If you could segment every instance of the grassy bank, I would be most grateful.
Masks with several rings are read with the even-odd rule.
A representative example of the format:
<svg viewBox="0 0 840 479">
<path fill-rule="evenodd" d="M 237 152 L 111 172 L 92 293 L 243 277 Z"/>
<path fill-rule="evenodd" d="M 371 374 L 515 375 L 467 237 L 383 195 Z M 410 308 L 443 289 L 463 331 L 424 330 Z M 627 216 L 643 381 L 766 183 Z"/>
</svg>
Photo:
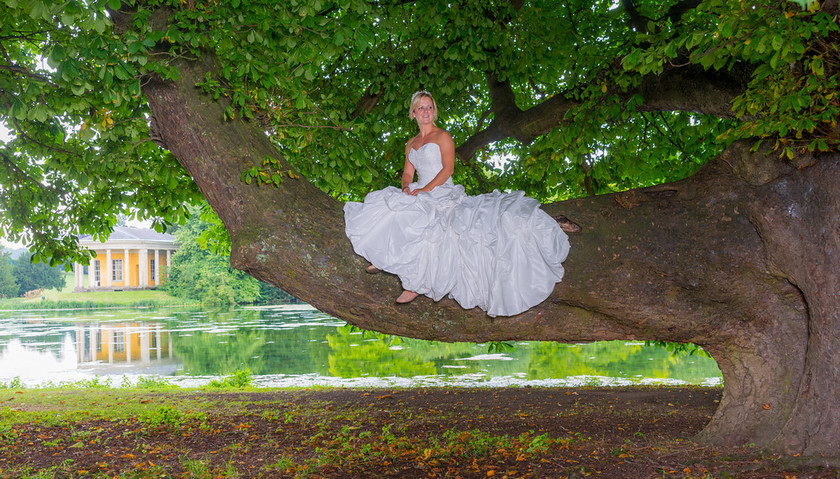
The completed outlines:
<svg viewBox="0 0 840 479">
<path fill-rule="evenodd" d="M 35 309 L 90 309 L 112 307 L 160 307 L 190 305 L 197 305 L 198 303 L 174 297 L 164 291 L 156 290 L 110 291 L 74 292 L 73 272 L 65 273 L 65 287 L 61 290 L 43 290 L 39 296 L 28 298 L 13 298 L 0 300 L 0 310 Z"/>
</svg>

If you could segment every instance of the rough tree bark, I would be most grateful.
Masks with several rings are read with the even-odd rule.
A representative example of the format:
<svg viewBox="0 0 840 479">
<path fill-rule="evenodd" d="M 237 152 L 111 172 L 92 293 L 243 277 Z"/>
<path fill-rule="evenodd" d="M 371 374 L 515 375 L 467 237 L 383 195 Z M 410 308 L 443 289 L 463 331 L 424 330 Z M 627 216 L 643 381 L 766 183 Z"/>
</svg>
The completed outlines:
<svg viewBox="0 0 840 479">
<path fill-rule="evenodd" d="M 544 205 L 549 214 L 563 214 L 584 228 L 572 236 L 566 276 L 547 301 L 518 316 L 491 318 L 479 310 L 464 310 L 449 299 L 435 303 L 423 297 L 405 306 L 392 302 L 401 289 L 397 277 L 364 274 L 365 262 L 354 254 L 344 234 L 342 205 L 302 179 L 288 179 L 277 188 L 244 184 L 240 174 L 267 156 L 277 157 L 281 169 L 292 170 L 257 125 L 239 121 L 222 122 L 223 105 L 205 96 L 193 85 L 218 67 L 210 53 L 197 60 L 179 60 L 180 79 L 175 83 L 152 78 L 143 88 L 161 133 L 162 142 L 188 171 L 224 223 L 232 238 L 232 264 L 256 277 L 279 286 L 321 310 L 363 328 L 417 338 L 446 341 L 541 340 L 569 342 L 621 339 L 651 339 L 698 343 L 714 356 L 724 375 L 725 387 L 720 407 L 700 437 L 704 441 L 727 445 L 751 443 L 777 451 L 840 457 L 840 390 L 840 191 L 840 157 L 834 155 L 803 163 L 799 170 L 736 144 L 687 180 L 652 188 Z"/>
</svg>

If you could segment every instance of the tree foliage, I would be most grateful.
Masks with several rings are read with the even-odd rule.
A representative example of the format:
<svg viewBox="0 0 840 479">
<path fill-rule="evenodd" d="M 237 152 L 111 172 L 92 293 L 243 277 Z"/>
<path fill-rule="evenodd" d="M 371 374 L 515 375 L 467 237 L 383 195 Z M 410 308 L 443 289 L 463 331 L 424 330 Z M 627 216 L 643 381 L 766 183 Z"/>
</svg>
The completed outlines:
<svg viewBox="0 0 840 479">
<path fill-rule="evenodd" d="M 18 288 L 18 296 L 21 296 L 27 292 L 38 289 L 53 289 L 60 290 L 64 288 L 66 284 L 64 271 L 61 267 L 51 266 L 45 263 L 40 263 L 34 262 L 34 254 L 30 253 L 20 257 L 15 263 L 13 272 Z"/>
<path fill-rule="evenodd" d="M 79 234 L 92 234 L 97 239 L 106 239 L 120 212 L 132 217 L 154 217 L 160 230 L 163 221 L 175 221 L 183 216 L 185 203 L 196 198 L 195 190 L 182 168 L 149 139 L 148 110 L 141 97 L 139 76 L 146 61 L 141 53 L 155 43 L 148 39 L 123 39 L 113 34 L 112 24 L 104 10 L 106 2 L 61 2 L 8 0 L 0 3 L 0 12 L 6 20 L 0 26 L 0 42 L 3 65 L 0 69 L 0 108 L 4 125 L 12 138 L 0 144 L 0 163 L 4 171 L 0 204 L 4 217 L 0 224 L 0 235 L 34 246 L 36 260 L 89 259 L 76 253 Z"/>
<path fill-rule="evenodd" d="M 228 96 L 233 101 L 226 114 L 264 121 L 283 153 L 299 171 L 322 188 L 342 197 L 356 197 L 367 190 L 394 183 L 401 167 L 404 141 L 414 134 L 414 123 L 407 118 L 407 99 L 416 89 L 425 88 L 438 95 L 443 124 L 460 145 L 504 111 L 494 110 L 488 77 L 523 110 L 561 93 L 576 103 L 556 119 L 569 127 L 531 134 L 525 142 L 503 141 L 490 143 L 464 160 L 457 179 L 477 192 L 491 187 L 520 188 L 543 200 L 618 190 L 686 177 L 725 144 L 716 138 L 726 125 L 712 118 L 685 112 L 640 112 L 639 100 L 619 93 L 640 83 L 640 73 L 616 68 L 616 60 L 632 51 L 639 35 L 619 21 L 624 13 L 609 3 L 569 5 L 537 1 L 516 9 L 514 2 L 368 2 L 356 1 L 267 5 L 261 2 L 233 2 L 225 6 L 177 12 L 177 24 L 187 35 L 195 55 L 208 48 L 220 55 L 220 79 L 209 79 L 202 86 L 215 97 Z M 269 184 L 288 179 L 289 172 L 273 170 L 270 158 L 259 172 Z"/>
<path fill-rule="evenodd" d="M 180 245 L 179 250 L 173 255 L 168 277 L 163 288 L 175 296 L 196 299 L 206 303 L 225 305 L 232 305 L 238 303 L 253 303 L 258 299 L 259 287 L 255 279 L 231 268 L 226 257 L 211 253 L 200 246 L 197 239 L 207 227 L 198 216 L 194 216 L 174 233 Z"/>
<path fill-rule="evenodd" d="M 175 296 L 198 300 L 209 304 L 228 305 L 288 301 L 294 298 L 276 287 L 263 283 L 244 273 L 231 268 L 229 260 L 229 239 L 219 244 L 216 239 L 227 234 L 215 230 L 220 227 L 218 220 L 206 203 L 203 209 L 196 207 L 190 207 L 191 217 L 174 232 L 181 247 L 172 257 L 172 261 L 166 281 L 161 287 Z"/>
<path fill-rule="evenodd" d="M 71 259 L 79 233 L 104 237 L 121 215 L 155 219 L 156 228 L 186 218 L 185 205 L 199 198 L 188 174 L 153 141 L 159 138 L 140 89 L 150 75 L 177 79 L 171 59 L 212 52 L 219 60 L 218 74 L 198 84 L 212 98 L 229 98 L 226 116 L 262 122 L 284 156 L 309 180 L 339 198 L 357 198 L 368 190 L 395 183 L 402 164 L 402 146 L 414 129 L 407 115 L 407 97 L 421 87 L 438 95 L 442 125 L 453 133 L 462 163 L 455 178 L 474 192 L 519 188 L 544 201 L 664 183 L 687 176 L 735 139 L 752 137 L 766 140 L 786 157 L 837 149 L 837 23 L 831 11 L 814 2 L 804 11 L 796 3 L 762 0 L 747 3 L 718 0 L 579 2 L 475 0 L 416 2 L 355 0 L 294 2 L 252 0 L 210 1 L 82 1 L 3 0 L 0 12 L 6 20 L 0 30 L 4 66 L 0 70 L 0 117 L 12 135 L 0 148 L 4 174 L 0 234 L 33 245 L 38 258 Z M 279 168 L 276 158 L 265 157 L 260 165 L 243 172 L 242 180 L 276 184 L 297 177 L 295 170 Z M 683 87 L 701 98 L 712 79 L 719 85 L 711 96 L 678 104 L 667 97 L 668 89 Z M 131 13 L 131 28 L 115 31 L 112 18 Z M 518 130 L 500 128 L 502 118 L 522 118 Z M 539 109 L 552 111 L 543 123 L 532 121 Z"/>
<path fill-rule="evenodd" d="M 10 253 L 3 251 L 2 247 L 0 247 L 0 298 L 8 298 L 18 296 L 19 287 L 15 280 L 15 277 L 13 273 L 14 267 L 14 262 L 11 260 Z"/>
</svg>

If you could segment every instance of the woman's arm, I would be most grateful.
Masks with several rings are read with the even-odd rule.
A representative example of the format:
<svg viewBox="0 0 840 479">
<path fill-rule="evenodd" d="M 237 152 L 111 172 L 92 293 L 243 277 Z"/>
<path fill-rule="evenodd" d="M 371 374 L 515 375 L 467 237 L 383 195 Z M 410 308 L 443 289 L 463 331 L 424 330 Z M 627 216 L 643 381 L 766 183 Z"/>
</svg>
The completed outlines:
<svg viewBox="0 0 840 479">
<path fill-rule="evenodd" d="M 407 143 L 405 151 L 405 157 L 403 173 L 402 172 L 401 188 L 403 192 L 410 194 L 410 191 L 408 185 L 413 181 L 415 173 L 415 169 L 413 165 L 409 162 L 408 155 L 413 139 Z"/>
<path fill-rule="evenodd" d="M 455 155 L 455 151 L 454 142 L 448 132 L 441 130 L 441 133 L 435 139 L 435 143 L 437 143 L 440 149 L 441 155 L 442 168 L 434 178 L 426 185 L 422 188 L 411 191 L 409 194 L 415 195 L 421 192 L 430 192 L 436 187 L 446 182 L 452 175 L 454 171 Z"/>
</svg>

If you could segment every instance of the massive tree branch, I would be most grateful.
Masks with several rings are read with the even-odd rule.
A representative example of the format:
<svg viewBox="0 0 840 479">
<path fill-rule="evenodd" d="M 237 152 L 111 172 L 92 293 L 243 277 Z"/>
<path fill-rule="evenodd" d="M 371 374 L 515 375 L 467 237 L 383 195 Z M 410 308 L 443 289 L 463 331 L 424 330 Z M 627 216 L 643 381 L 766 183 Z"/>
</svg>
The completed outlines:
<svg viewBox="0 0 840 479">
<path fill-rule="evenodd" d="M 425 298 L 401 307 L 388 300 L 400 288 L 395 278 L 384 275 L 372 277 L 363 273 L 364 262 L 354 254 L 344 235 L 341 205 L 304 180 L 287 180 L 277 189 L 244 184 L 240 179 L 241 172 L 259 163 L 268 155 L 279 159 L 278 169 L 291 169 L 267 138 L 259 124 L 239 121 L 222 122 L 225 105 L 207 98 L 194 86 L 219 67 L 209 52 L 198 60 L 176 59 L 181 78 L 177 83 L 153 79 L 143 88 L 157 122 L 167 126 L 159 130 L 163 141 L 190 173 L 233 237 L 233 264 L 260 278 L 277 284 L 323 310 L 358 325 L 401 335 L 446 340 L 485 340 L 533 337 L 538 330 L 543 338 L 568 341 L 653 336 L 651 326 L 666 319 L 665 313 L 654 314 L 646 307 L 633 306 L 629 294 L 619 294 L 619 299 L 596 305 L 582 299 L 596 290 L 607 291 L 587 283 L 607 270 L 615 258 L 626 255 L 633 240 L 624 233 L 622 242 L 607 239 L 615 233 L 615 219 L 603 220 L 610 216 L 625 218 L 628 213 L 608 196 L 568 203 L 545 206 L 550 213 L 563 214 L 584 227 L 583 235 L 572 239 L 575 252 L 569 260 L 569 274 L 558 290 L 564 293 L 515 318 L 491 319 L 479 310 L 465 311 L 447 299 L 435 305 Z M 706 198 L 689 198 L 677 195 L 662 204 L 683 210 L 704 206 Z M 721 224 L 721 230 L 742 238 L 752 229 L 747 222 Z M 566 108 L 565 100 L 550 100 L 523 113 Z M 721 221 L 704 218 L 696 223 L 699 229 Z M 754 251 L 738 248 L 738 252 L 756 260 Z M 678 339 L 689 340 L 696 333 L 683 331 Z M 550 115 L 523 117 L 523 121 L 542 120 Z M 696 233 L 685 230 L 685 242 L 692 242 Z M 713 316 L 731 314 L 729 307 L 722 307 Z M 639 314 L 617 314 L 628 306 Z M 732 189 L 732 185 L 721 183 L 714 190 Z M 736 224 L 747 231 L 730 231 Z M 614 283 L 610 274 L 600 280 Z M 724 284 L 723 278 L 715 278 L 715 283 Z"/>
<path fill-rule="evenodd" d="M 384 275 L 372 277 L 363 273 L 364 262 L 353 253 L 343 231 L 341 205 L 304 180 L 286 180 L 279 189 L 247 185 L 240 180 L 240 173 L 267 156 L 279 156 L 258 125 L 240 121 L 221 122 L 223 106 L 203 97 L 192 85 L 217 66 L 208 55 L 199 62 L 186 63 L 180 68 L 182 79 L 178 84 L 157 80 L 149 82 L 145 90 L 156 119 L 169 127 L 160 131 L 166 145 L 184 165 L 225 224 L 233 239 L 233 263 L 257 277 L 275 283 L 323 310 L 358 325 L 401 335 L 442 340 L 485 340 L 536 337 L 568 341 L 657 336 L 654 331 L 667 331 L 671 321 L 669 301 L 651 304 L 638 292 L 632 292 L 636 280 L 616 281 L 613 274 L 626 266 L 627 272 L 644 270 L 643 264 L 657 263 L 661 275 L 647 287 L 666 291 L 673 281 L 686 281 L 686 287 L 673 298 L 676 303 L 694 298 L 698 306 L 679 333 L 666 334 L 674 339 L 707 343 L 701 332 L 709 317 L 723 318 L 734 314 L 724 298 L 732 299 L 734 291 L 720 290 L 720 285 L 738 282 L 728 265 L 737 256 L 742 263 L 748 258 L 748 274 L 763 275 L 757 236 L 748 220 L 732 221 L 734 205 L 721 205 L 710 211 L 706 205 L 710 191 L 729 192 L 741 180 L 715 166 L 691 180 L 695 185 L 679 184 L 664 194 L 656 189 L 640 193 L 651 200 L 647 207 L 625 210 L 609 196 L 545 206 L 550 213 L 561 213 L 584 226 L 584 233 L 572 238 L 574 253 L 567 262 L 569 274 L 549 301 L 515 318 L 488 318 L 481 310 L 463 310 L 447 299 L 435 305 L 425 298 L 408 305 L 396 305 L 389 300 L 400 287 L 395 278 Z M 721 244 L 711 240 L 694 254 L 706 256 L 703 261 L 674 261 L 674 244 L 693 245 L 698 230 L 707 231 L 711 226 L 716 229 Z M 788 287 L 787 282 L 768 279 L 757 286 L 762 296 Z M 650 221 L 654 221 L 656 231 L 669 232 L 661 237 L 650 237 Z M 672 211 L 670 217 L 657 220 L 646 215 L 661 216 L 662 207 Z M 652 259 L 651 250 L 661 240 L 659 257 Z M 739 237 L 737 244 L 723 246 L 730 237 Z M 713 274 L 701 270 L 720 264 Z M 281 159 L 280 169 L 292 168 Z M 708 292 L 719 300 L 708 302 Z M 730 250 L 722 259 L 718 250 Z M 644 252 L 636 246 L 646 244 Z"/>
</svg>

